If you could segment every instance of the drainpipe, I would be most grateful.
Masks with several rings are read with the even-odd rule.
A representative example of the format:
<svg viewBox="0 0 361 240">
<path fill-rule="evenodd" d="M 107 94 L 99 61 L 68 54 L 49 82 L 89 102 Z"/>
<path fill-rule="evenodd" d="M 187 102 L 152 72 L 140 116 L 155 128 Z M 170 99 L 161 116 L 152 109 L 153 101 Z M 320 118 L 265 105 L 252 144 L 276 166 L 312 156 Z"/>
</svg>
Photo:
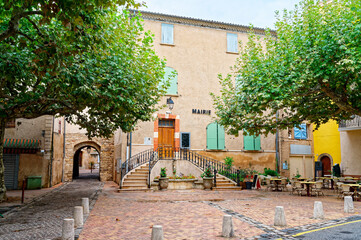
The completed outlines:
<svg viewBox="0 0 361 240">
<path fill-rule="evenodd" d="M 62 182 L 64 182 L 64 178 L 65 164 L 65 151 L 66 147 L 65 149 L 66 144 L 65 146 L 66 140 L 66 122 L 64 117 L 63 119 L 63 125 L 64 123 L 63 132 L 63 157 L 62 172 Z"/>
<path fill-rule="evenodd" d="M 55 117 L 53 116 L 52 132 L 51 135 L 51 150 L 50 161 L 50 165 L 49 182 L 49 186 L 52 187 L 52 174 L 53 168 L 52 170 L 53 162 L 54 148 L 53 144 L 54 144 L 53 138 L 54 140 L 54 131 Z"/>
</svg>

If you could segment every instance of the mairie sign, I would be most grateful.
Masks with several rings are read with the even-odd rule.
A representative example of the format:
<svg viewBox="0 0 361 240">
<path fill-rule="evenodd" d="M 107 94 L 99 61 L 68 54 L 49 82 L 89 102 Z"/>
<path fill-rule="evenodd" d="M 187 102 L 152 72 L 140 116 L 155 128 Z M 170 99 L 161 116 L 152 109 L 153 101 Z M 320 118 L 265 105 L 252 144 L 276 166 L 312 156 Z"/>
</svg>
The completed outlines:
<svg viewBox="0 0 361 240">
<path fill-rule="evenodd" d="M 192 114 L 200 114 L 211 115 L 211 110 L 207 110 L 197 109 L 192 109 Z"/>
</svg>

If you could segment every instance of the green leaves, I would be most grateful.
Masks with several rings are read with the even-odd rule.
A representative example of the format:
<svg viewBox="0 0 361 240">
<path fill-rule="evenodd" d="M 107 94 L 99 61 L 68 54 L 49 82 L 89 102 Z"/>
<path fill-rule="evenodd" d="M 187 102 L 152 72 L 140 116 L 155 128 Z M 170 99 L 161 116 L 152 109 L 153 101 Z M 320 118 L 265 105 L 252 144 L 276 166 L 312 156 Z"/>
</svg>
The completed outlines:
<svg viewBox="0 0 361 240">
<path fill-rule="evenodd" d="M 220 124 L 224 125 L 230 133 L 236 134 L 241 130 L 246 129 L 250 134 L 269 133 L 275 132 L 277 128 L 284 129 L 306 120 L 319 125 L 331 119 L 338 120 L 347 119 L 353 114 L 361 115 L 361 91 L 360 68 L 361 54 L 360 50 L 361 38 L 358 23 L 361 18 L 360 11 L 355 11 L 361 8 L 361 2 L 356 0 L 344 1 L 335 1 L 325 4 L 321 1 L 311 0 L 303 0 L 292 12 L 284 11 L 282 16 L 278 15 L 276 24 L 277 38 L 273 37 L 268 33 L 264 39 L 258 39 L 251 30 L 249 40 L 243 47 L 232 74 L 224 78 L 220 78 L 222 87 L 221 96 L 214 96 L 214 103 Z M 237 87 L 233 87 L 234 80 Z"/>
<path fill-rule="evenodd" d="M 152 113 L 157 110 L 156 105 L 164 92 L 164 88 L 158 89 L 158 85 L 164 74 L 165 63 L 155 53 L 152 47 L 152 37 L 150 33 L 145 33 L 139 16 L 130 16 L 129 11 L 118 12 L 119 4 L 134 5 L 134 1 L 104 1 L 82 0 L 80 1 L 18 1 L 19 7 L 12 6 L 7 10 L 1 8 L 0 36 L 9 29 L 11 19 L 14 14 L 22 14 L 27 11 L 35 11 L 41 14 L 30 14 L 26 17 L 20 18 L 18 28 L 23 34 L 14 33 L 0 41 L 0 100 L 7 103 L 4 108 L 0 108 L 0 116 L 7 118 L 33 118 L 46 114 L 59 114 L 65 116 L 67 120 L 79 125 L 87 130 L 89 137 L 100 136 L 106 137 L 112 135 L 119 128 L 125 131 L 130 131 L 139 120 L 144 121 L 149 120 Z"/>
</svg>

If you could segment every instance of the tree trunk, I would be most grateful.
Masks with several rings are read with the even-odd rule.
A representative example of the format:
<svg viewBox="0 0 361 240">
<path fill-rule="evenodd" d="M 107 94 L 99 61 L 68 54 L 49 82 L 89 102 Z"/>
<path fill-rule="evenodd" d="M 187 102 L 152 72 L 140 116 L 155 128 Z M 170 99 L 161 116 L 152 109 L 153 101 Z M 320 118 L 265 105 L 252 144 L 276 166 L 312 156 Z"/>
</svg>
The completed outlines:
<svg viewBox="0 0 361 240">
<path fill-rule="evenodd" d="M 5 118 L 0 118 L 0 202 L 4 201 L 6 197 L 6 191 L 4 175 L 4 163 L 3 159 L 4 141 L 5 132 L 6 120 Z"/>
</svg>

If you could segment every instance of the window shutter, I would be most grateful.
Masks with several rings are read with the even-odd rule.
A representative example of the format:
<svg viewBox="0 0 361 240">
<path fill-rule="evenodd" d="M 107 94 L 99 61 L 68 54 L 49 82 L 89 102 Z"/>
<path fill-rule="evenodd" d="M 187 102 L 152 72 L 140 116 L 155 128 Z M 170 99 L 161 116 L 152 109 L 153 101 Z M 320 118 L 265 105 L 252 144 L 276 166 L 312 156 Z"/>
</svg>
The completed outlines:
<svg viewBox="0 0 361 240">
<path fill-rule="evenodd" d="M 207 126 L 207 149 L 217 149 L 217 125 L 216 123 L 212 123 Z"/>
<path fill-rule="evenodd" d="M 225 149 L 225 133 L 224 129 L 221 125 L 217 124 L 218 138 L 218 149 Z"/>
<path fill-rule="evenodd" d="M 173 44 L 173 25 L 171 24 L 163 24 L 161 25 L 162 27 L 162 40 L 161 38 L 162 43 L 171 44 Z"/>
<path fill-rule="evenodd" d="M 232 52 L 237 53 L 238 51 L 238 43 L 237 34 L 227 33 L 227 52 Z"/>
<path fill-rule="evenodd" d="M 297 139 L 307 139 L 307 125 L 305 124 L 301 124 L 298 126 L 294 127 L 294 138 Z"/>
<path fill-rule="evenodd" d="M 166 93 L 168 94 L 172 94 L 174 95 L 178 94 L 178 88 L 177 75 L 176 75 L 170 79 L 170 86 L 168 88 Z M 173 68 L 169 67 L 165 67 L 165 72 L 164 77 L 160 84 L 160 86 L 162 86 L 166 84 L 166 80 L 167 80 L 174 70 Z"/>
<path fill-rule="evenodd" d="M 249 135 L 245 135 L 244 138 L 244 149 L 247 150 L 255 150 L 254 141 L 254 137 Z"/>
<path fill-rule="evenodd" d="M 254 150 L 261 150 L 261 138 L 259 134 L 257 137 L 254 137 Z"/>
</svg>

